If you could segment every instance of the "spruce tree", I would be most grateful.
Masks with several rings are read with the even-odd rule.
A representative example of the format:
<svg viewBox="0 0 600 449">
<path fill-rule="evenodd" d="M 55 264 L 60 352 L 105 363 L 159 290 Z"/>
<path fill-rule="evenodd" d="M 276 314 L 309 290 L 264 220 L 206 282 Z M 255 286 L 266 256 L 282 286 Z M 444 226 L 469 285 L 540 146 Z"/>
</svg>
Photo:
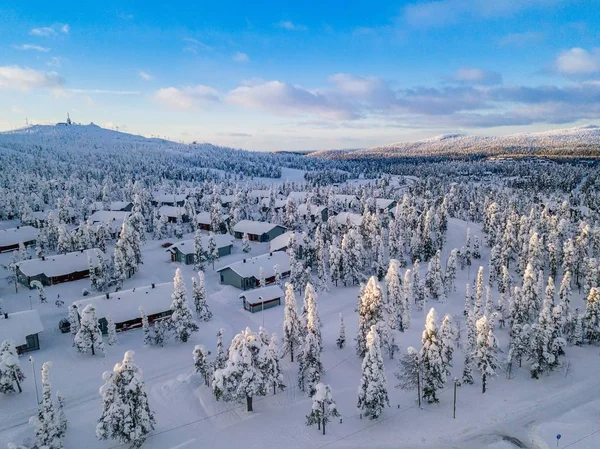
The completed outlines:
<svg viewBox="0 0 600 449">
<path fill-rule="evenodd" d="M 400 276 L 400 271 L 399 262 L 395 259 L 390 260 L 390 261 L 387 273 L 385 277 L 386 291 L 384 306 L 385 311 L 388 317 L 389 324 L 392 329 L 404 328 L 402 324 L 403 308 L 405 304 L 402 297 L 404 292 L 402 286 L 402 280 Z"/>
<path fill-rule="evenodd" d="M 301 345 L 303 333 L 301 320 L 298 314 L 297 306 L 294 288 L 290 283 L 286 283 L 286 288 L 283 327 L 283 350 L 284 354 L 290 353 L 292 363 L 294 360 L 294 353 L 299 347 Z"/>
<path fill-rule="evenodd" d="M 78 351 L 82 353 L 86 353 L 90 351 L 94 355 L 98 352 L 99 354 L 104 355 L 104 345 L 102 339 L 102 335 L 96 315 L 96 311 L 93 304 L 89 304 L 82 310 L 80 325 L 79 329 L 74 339 L 74 344 Z"/>
<path fill-rule="evenodd" d="M 483 301 L 484 289 L 484 278 L 483 273 L 484 269 L 481 265 L 478 270 L 474 294 L 474 308 L 473 310 L 476 321 L 484 314 L 484 305 Z"/>
<path fill-rule="evenodd" d="M 310 397 L 314 394 L 316 386 L 319 382 L 323 369 L 320 357 L 320 345 L 317 337 L 314 332 L 313 328 L 309 328 L 299 352 L 298 357 L 299 366 L 298 375 L 298 385 L 301 391 L 307 391 Z"/>
<path fill-rule="evenodd" d="M 358 398 L 357 407 L 364 415 L 370 419 L 375 419 L 380 416 L 385 406 L 389 406 L 389 402 L 387 390 L 387 383 L 377 328 L 374 324 L 370 329 L 366 337 L 366 348 L 364 357 L 362 363 L 362 372 L 360 384 L 358 390 Z"/>
<path fill-rule="evenodd" d="M 413 273 L 412 285 L 413 289 L 413 297 L 418 310 L 420 311 L 424 309 L 425 305 L 425 289 L 420 280 L 419 269 L 419 261 L 417 258 L 414 262 L 412 273 Z"/>
<path fill-rule="evenodd" d="M 206 259 L 206 254 L 202 244 L 202 236 L 200 230 L 196 230 L 194 236 L 194 266 L 196 270 L 204 270 L 204 262 Z"/>
<path fill-rule="evenodd" d="M 364 357 L 366 349 L 366 339 L 368 334 L 373 326 L 377 326 L 383 319 L 382 302 L 382 292 L 374 276 L 372 276 L 365 287 L 360 296 L 360 300 L 358 309 L 359 321 L 358 331 L 356 339 L 356 353 L 358 357 Z"/>
<path fill-rule="evenodd" d="M 217 333 L 216 354 L 214 365 L 214 369 L 221 369 L 225 368 L 227 361 L 227 355 L 224 349 L 223 342 L 223 337 L 224 329 L 219 329 Z"/>
<path fill-rule="evenodd" d="M 283 375 L 280 364 L 278 341 L 277 334 L 273 333 L 264 351 L 264 358 L 262 363 L 263 367 L 263 372 L 267 386 L 273 386 L 273 394 L 277 394 L 277 389 L 283 390 L 285 386 L 283 383 Z"/>
<path fill-rule="evenodd" d="M 306 323 L 306 328 L 307 332 L 313 332 L 315 336 L 319 351 L 322 351 L 322 347 L 321 324 L 317 304 L 317 295 L 311 283 L 306 284 L 304 301 L 302 311 L 304 319 Z"/>
<path fill-rule="evenodd" d="M 452 365 L 454 349 L 458 341 L 458 330 L 455 326 L 451 315 L 446 314 L 443 319 L 439 329 L 440 342 L 441 348 L 441 354 L 446 374 L 446 376 L 451 376 L 450 369 L 453 365 Z"/>
<path fill-rule="evenodd" d="M 337 417 L 341 416 L 337 409 L 337 405 L 333 399 L 330 386 L 319 382 L 315 387 L 315 392 L 312 398 L 312 409 L 310 414 L 306 416 L 307 421 L 306 422 L 307 426 L 316 424 L 321 428 L 324 436 L 326 433 L 326 424 L 330 421 L 332 417 Z"/>
<path fill-rule="evenodd" d="M 182 342 L 187 342 L 192 333 L 198 331 L 199 328 L 195 322 L 187 301 L 187 294 L 185 285 L 181 274 L 181 270 L 178 267 L 174 279 L 174 291 L 172 295 L 172 302 L 170 308 L 173 312 L 169 320 L 170 326 L 174 333 L 175 339 Z"/>
<path fill-rule="evenodd" d="M 442 354 L 442 348 L 437 323 L 437 315 L 434 308 L 431 308 L 427 316 L 424 330 L 422 336 L 422 347 L 420 352 L 423 368 L 423 398 L 430 403 L 438 403 L 437 391 L 443 388 L 446 380 L 445 369 Z"/>
<path fill-rule="evenodd" d="M 70 332 L 74 338 L 77 333 L 79 329 L 79 319 L 76 308 L 73 306 L 69 306 L 68 309 L 68 319 L 70 326 Z"/>
<path fill-rule="evenodd" d="M 250 253 L 251 249 L 251 248 L 248 235 L 247 233 L 244 233 L 242 239 L 242 249 L 244 253 Z"/>
<path fill-rule="evenodd" d="M 590 344 L 596 343 L 600 341 L 600 290 L 596 287 L 592 287 L 587 298 L 585 312 L 582 318 L 582 324 L 584 339 L 586 341 Z"/>
<path fill-rule="evenodd" d="M 130 444 L 132 448 L 140 448 L 148 435 L 154 429 L 155 421 L 154 415 L 149 406 L 141 370 L 134 362 L 134 351 L 127 351 L 122 362 L 116 364 L 113 370 L 105 372 L 102 377 L 105 383 L 99 390 L 102 397 L 102 413 L 96 428 L 96 436 L 101 440 L 113 439 L 122 444 Z"/>
<path fill-rule="evenodd" d="M 473 375 L 474 352 L 476 348 L 476 330 L 475 319 L 473 311 L 469 311 L 466 316 L 467 341 L 465 345 L 465 356 L 462 377 L 462 382 L 465 384 L 474 384 Z"/>
<path fill-rule="evenodd" d="M 193 295 L 193 299 L 197 316 L 199 320 L 204 321 L 209 321 L 212 317 L 212 313 L 210 310 L 206 301 L 206 296 L 205 283 L 204 272 L 200 271 L 198 273 L 198 279 L 192 278 Z"/>
<path fill-rule="evenodd" d="M 340 322 L 338 339 L 336 340 L 336 344 L 338 348 L 343 349 L 345 345 L 346 340 L 345 333 L 345 327 L 342 313 L 340 313 L 339 316 Z"/>
<path fill-rule="evenodd" d="M 446 263 L 446 269 L 444 279 L 444 286 L 446 295 L 447 295 L 456 290 L 455 283 L 457 267 L 458 251 L 456 248 L 451 251 Z"/>
<path fill-rule="evenodd" d="M 0 393 L 11 393 L 17 390 L 20 394 L 22 390 L 21 385 L 25 378 L 23 371 L 21 370 L 17 351 L 12 340 L 4 340 L 0 346 Z"/>
<path fill-rule="evenodd" d="M 52 394 L 49 373 L 52 363 L 50 362 L 45 362 L 42 367 L 42 399 L 38 407 L 38 411 L 37 416 L 32 417 L 31 421 L 35 426 L 35 439 L 34 447 L 42 449 L 62 449 L 66 430 L 66 423 L 63 418 L 52 398 Z"/>
<path fill-rule="evenodd" d="M 117 343 L 116 325 L 115 324 L 110 315 L 106 317 L 107 323 L 107 327 L 108 345 L 113 345 Z"/>
<path fill-rule="evenodd" d="M 404 275 L 404 279 L 402 301 L 403 305 L 401 309 L 402 309 L 402 319 L 401 319 L 403 330 L 406 330 L 410 328 L 411 318 L 411 311 L 412 305 L 414 301 L 413 294 L 412 278 L 410 269 L 407 269 Z"/>
<path fill-rule="evenodd" d="M 496 355 L 498 348 L 498 343 L 487 316 L 483 315 L 476 323 L 476 349 L 474 353 L 474 357 L 482 377 L 482 393 L 486 393 L 487 384 L 489 377 L 496 376 L 496 372 L 498 365 Z"/>
<path fill-rule="evenodd" d="M 195 370 L 202 377 L 204 381 L 206 386 L 209 386 L 209 382 L 212 371 L 212 367 L 210 362 L 208 359 L 209 351 L 202 345 L 196 345 L 193 351 L 193 355 Z"/>
</svg>

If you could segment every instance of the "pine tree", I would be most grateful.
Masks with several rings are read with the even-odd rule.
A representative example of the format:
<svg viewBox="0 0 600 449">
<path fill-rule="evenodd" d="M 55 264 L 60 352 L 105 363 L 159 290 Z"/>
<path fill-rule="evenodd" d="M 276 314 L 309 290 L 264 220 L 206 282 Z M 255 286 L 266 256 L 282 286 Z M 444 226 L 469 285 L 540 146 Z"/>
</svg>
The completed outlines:
<svg viewBox="0 0 600 449">
<path fill-rule="evenodd" d="M 420 389 L 420 385 L 422 374 L 422 365 L 418 351 L 413 347 L 408 347 L 407 352 L 399 359 L 398 364 L 399 371 L 395 373 L 395 377 L 400 381 L 396 387 L 406 391 L 411 391 L 416 389 Z M 419 404 L 420 402 L 421 392 L 418 390 Z"/>
<path fill-rule="evenodd" d="M 386 313 L 387 313 L 389 324 L 392 329 L 404 329 L 402 318 L 404 314 L 403 308 L 405 304 L 403 297 L 404 292 L 402 286 L 402 281 L 400 275 L 400 271 L 399 262 L 395 259 L 390 260 L 386 276 L 385 275 L 386 291 L 384 307 Z"/>
<path fill-rule="evenodd" d="M 466 316 L 466 321 L 467 341 L 465 345 L 465 356 L 462 377 L 462 382 L 465 384 L 474 384 L 473 375 L 473 371 L 474 353 L 476 349 L 476 331 L 475 318 L 473 313 L 470 309 Z"/>
<path fill-rule="evenodd" d="M 253 411 L 253 397 L 258 396 L 264 396 L 266 392 L 266 381 L 261 369 L 261 359 L 260 355 L 263 344 L 257 334 L 247 328 L 235 336 L 230 345 L 228 359 L 225 368 L 215 370 L 212 385 L 217 399 L 222 398 L 226 401 L 240 401 L 245 400 L 247 405 L 247 411 Z"/>
<path fill-rule="evenodd" d="M 212 264 L 212 267 L 214 271 L 214 267 L 215 261 L 219 259 L 219 253 L 218 248 L 216 244 L 215 238 L 215 234 L 212 232 L 210 232 L 206 256 L 207 257 L 207 261 Z"/>
<path fill-rule="evenodd" d="M 202 236 L 200 230 L 196 230 L 194 236 L 194 260 L 195 264 L 194 266 L 196 270 L 204 270 L 204 262 L 206 259 L 206 254 L 203 247 L 202 242 Z"/>
<path fill-rule="evenodd" d="M 451 315 L 446 314 L 440 326 L 439 331 L 442 361 L 444 365 L 446 376 L 451 376 L 450 369 L 453 365 L 452 365 L 454 349 L 458 341 L 458 330 L 455 326 Z"/>
<path fill-rule="evenodd" d="M 424 309 L 425 305 L 425 290 L 420 280 L 419 271 L 419 261 L 417 258 L 414 262 L 412 273 L 413 273 L 412 285 L 413 289 L 413 297 L 418 310 L 420 311 Z"/>
<path fill-rule="evenodd" d="M 576 310 L 573 321 L 574 321 L 573 326 L 573 334 L 572 339 L 573 343 L 577 346 L 581 346 L 583 344 L 584 334 L 582 318 L 577 309 Z"/>
<path fill-rule="evenodd" d="M 423 398 L 430 403 L 438 403 L 437 391 L 443 388 L 446 380 L 445 369 L 442 354 L 442 347 L 438 332 L 437 323 L 437 315 L 434 308 L 431 308 L 426 319 L 425 329 L 422 335 L 422 347 L 420 352 L 423 368 Z"/>
<path fill-rule="evenodd" d="M 212 367 L 210 362 L 208 359 L 209 351 L 202 345 L 197 345 L 194 347 L 193 354 L 194 364 L 196 373 L 200 374 L 204 381 L 206 386 L 209 386 L 209 380 L 212 373 Z"/>
<path fill-rule="evenodd" d="M 477 320 L 483 316 L 484 312 L 484 305 L 483 301 L 484 285 L 483 267 L 481 265 L 478 270 L 476 282 L 475 286 L 474 305 L 474 310 L 475 319 Z"/>
<path fill-rule="evenodd" d="M 78 316 L 76 308 L 73 306 L 69 306 L 68 309 L 68 319 L 70 326 L 70 332 L 74 338 L 77 333 L 79 329 L 79 316 Z"/>
<path fill-rule="evenodd" d="M 444 280 L 444 286 L 446 295 L 447 295 L 456 290 L 455 284 L 457 267 L 458 251 L 456 248 L 451 251 L 446 263 L 446 268 Z"/>
<path fill-rule="evenodd" d="M 225 368 L 227 361 L 227 356 L 224 349 L 223 342 L 223 337 L 224 329 L 220 329 L 217 333 L 216 354 L 214 365 L 214 369 L 221 369 Z"/>
<path fill-rule="evenodd" d="M 19 393 L 21 393 L 22 389 L 21 385 L 25 378 L 23 371 L 21 370 L 17 351 L 12 340 L 4 340 L 0 346 L 0 393 L 10 393 L 15 392 L 15 383 Z"/>
<path fill-rule="evenodd" d="M 600 341 L 600 290 L 596 287 L 592 287 L 587 298 L 585 312 L 582 318 L 582 324 L 584 339 L 591 344 L 596 343 Z"/>
<path fill-rule="evenodd" d="M 338 348 L 343 349 L 345 345 L 346 340 L 345 333 L 345 327 L 342 313 L 340 313 L 339 316 L 340 322 L 338 339 L 336 340 L 336 344 Z"/>
<path fill-rule="evenodd" d="M 370 419 L 375 419 L 380 416 L 385 406 L 389 406 L 389 402 L 387 390 L 387 381 L 380 346 L 381 348 L 377 328 L 374 324 L 370 329 L 366 337 L 366 349 L 362 364 L 362 374 L 360 384 L 358 390 L 358 398 L 357 407 L 364 415 Z"/>
<path fill-rule="evenodd" d="M 317 296 L 316 292 L 310 283 L 306 284 L 304 301 L 302 310 L 303 318 L 305 319 L 307 332 L 313 332 L 319 352 L 322 351 L 322 347 L 321 324 L 317 304 Z"/>
<path fill-rule="evenodd" d="M 571 310 L 570 305 L 572 296 L 571 283 L 571 273 L 568 271 L 564 273 L 559 290 L 559 305 L 561 308 L 561 315 L 563 319 L 563 327 L 562 332 L 568 335 L 573 330 L 568 328 L 571 321 Z"/>
<path fill-rule="evenodd" d="M 139 311 L 141 315 L 142 324 L 142 328 L 144 339 L 144 345 L 152 345 L 154 344 L 154 340 L 150 329 L 148 318 L 142 306 L 140 306 Z"/>
<path fill-rule="evenodd" d="M 244 253 L 249 253 L 251 250 L 251 248 L 248 235 L 247 233 L 244 233 L 242 239 L 242 249 Z"/>
<path fill-rule="evenodd" d="M 320 358 L 320 353 L 321 347 L 313 328 L 309 328 L 298 356 L 299 367 L 298 376 L 298 385 L 301 391 L 308 391 L 309 397 L 314 394 L 316 385 L 319 383 L 323 369 Z"/>
<path fill-rule="evenodd" d="M 330 386 L 319 382 L 315 387 L 315 393 L 312 397 L 312 409 L 310 414 L 306 416 L 307 421 L 306 422 L 307 426 L 317 424 L 321 428 L 324 436 L 326 433 L 326 424 L 330 421 L 332 417 L 337 417 L 341 416 L 337 409 L 337 405 L 333 399 Z"/>
<path fill-rule="evenodd" d="M 195 322 L 187 301 L 187 294 L 185 285 L 179 267 L 176 271 L 174 279 L 174 291 L 172 295 L 172 302 L 170 308 L 173 312 L 170 318 L 170 325 L 174 332 L 175 340 L 183 342 L 187 342 L 192 333 L 198 331 L 199 328 Z"/>
<path fill-rule="evenodd" d="M 102 355 L 104 355 L 104 345 L 102 339 L 102 335 L 96 315 L 96 311 L 93 304 L 88 304 L 83 310 L 81 314 L 80 327 L 74 339 L 74 344 L 79 352 L 84 353 L 91 351 L 93 356 L 97 352 Z"/>
<path fill-rule="evenodd" d="M 373 326 L 377 326 L 383 319 L 382 302 L 382 292 L 374 276 L 372 276 L 365 287 L 360 296 L 360 300 L 358 309 L 359 319 L 358 333 L 356 339 L 356 353 L 358 357 L 364 357 L 366 350 L 366 342 L 367 336 Z M 377 338 L 379 342 L 379 336 Z"/>
<path fill-rule="evenodd" d="M 477 363 L 478 370 L 480 371 L 482 378 L 482 393 L 486 393 L 488 378 L 495 376 L 498 365 L 496 355 L 498 348 L 497 340 L 494 334 L 493 329 L 485 315 L 476 322 L 476 349 L 474 353 L 474 357 Z"/>
<path fill-rule="evenodd" d="M 302 327 L 302 323 L 298 314 L 297 308 L 297 304 L 293 286 L 290 283 L 286 283 L 285 304 L 283 326 L 283 348 L 284 354 L 290 353 L 292 363 L 294 360 L 294 352 L 301 345 L 303 333 Z"/>
<path fill-rule="evenodd" d="M 32 417 L 31 421 L 35 426 L 35 440 L 34 447 L 42 449 L 62 449 L 65 435 L 66 423 L 62 421 L 60 414 L 52 398 L 51 383 L 50 385 L 49 373 L 52 363 L 50 362 L 45 362 L 42 367 L 42 400 L 38 406 L 38 412 L 36 417 Z"/>
<path fill-rule="evenodd" d="M 283 383 L 283 375 L 280 364 L 278 341 L 277 334 L 273 333 L 270 340 L 267 345 L 265 352 L 264 350 L 263 370 L 267 386 L 273 385 L 273 394 L 277 394 L 277 389 L 283 390 L 285 386 Z"/>
<path fill-rule="evenodd" d="M 155 422 L 154 415 L 149 406 L 141 371 L 134 361 L 134 351 L 127 351 L 122 362 L 116 364 L 113 370 L 105 372 L 102 377 L 105 383 L 99 390 L 102 397 L 102 413 L 96 428 L 96 435 L 100 440 L 115 439 L 121 444 L 130 444 L 132 448 L 140 448 L 148 435 L 154 428 Z"/>
<path fill-rule="evenodd" d="M 401 319 L 403 330 L 406 330 L 410 328 L 411 318 L 411 308 L 414 301 L 413 296 L 413 288 L 411 278 L 411 269 L 406 269 L 404 276 L 403 293 L 402 300 L 403 304 L 402 309 L 402 319 Z"/>
<path fill-rule="evenodd" d="M 110 315 L 106 317 L 107 322 L 107 326 L 108 344 L 112 346 L 113 345 L 117 343 L 116 325 L 115 324 Z"/>
<path fill-rule="evenodd" d="M 199 320 L 204 321 L 209 321 L 212 317 L 212 313 L 210 310 L 206 301 L 206 296 L 205 283 L 204 272 L 200 271 L 198 273 L 198 279 L 192 278 L 193 295 L 193 299 L 197 316 Z"/>
</svg>

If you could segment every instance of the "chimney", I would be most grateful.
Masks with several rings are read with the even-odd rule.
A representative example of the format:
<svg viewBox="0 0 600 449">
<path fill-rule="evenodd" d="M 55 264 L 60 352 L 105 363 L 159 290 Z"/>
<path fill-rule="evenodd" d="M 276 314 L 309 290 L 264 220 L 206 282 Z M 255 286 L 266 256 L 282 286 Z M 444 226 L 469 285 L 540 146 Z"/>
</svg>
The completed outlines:
<svg viewBox="0 0 600 449">
<path fill-rule="evenodd" d="M 109 293 L 107 291 L 106 295 L 106 299 L 110 299 Z"/>
<path fill-rule="evenodd" d="M 9 317 L 8 313 L 4 313 L 4 318 L 6 319 L 10 318 Z"/>
<path fill-rule="evenodd" d="M 155 287 L 155 283 L 152 283 L 151 286 L 153 290 Z"/>
<path fill-rule="evenodd" d="M 246 259 L 243 259 L 243 263 L 246 263 Z"/>
</svg>

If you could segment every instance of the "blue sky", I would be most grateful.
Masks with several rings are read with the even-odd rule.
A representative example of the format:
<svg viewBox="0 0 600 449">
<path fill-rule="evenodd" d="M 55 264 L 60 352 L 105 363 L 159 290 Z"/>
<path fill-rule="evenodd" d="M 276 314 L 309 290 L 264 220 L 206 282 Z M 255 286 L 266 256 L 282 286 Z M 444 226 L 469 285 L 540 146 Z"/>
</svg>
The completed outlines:
<svg viewBox="0 0 600 449">
<path fill-rule="evenodd" d="M 212 2 L 199 1 L 169 6 L 163 2 L 53 2 L 4 0 L 0 5 L 0 131 L 23 126 L 27 117 L 30 123 L 54 123 L 69 113 L 75 121 L 186 141 L 196 140 L 255 150 L 353 148 L 421 138 L 449 132 L 501 135 L 596 123 L 600 117 L 600 17 L 597 0 L 481 0 L 396 1 Z"/>
</svg>

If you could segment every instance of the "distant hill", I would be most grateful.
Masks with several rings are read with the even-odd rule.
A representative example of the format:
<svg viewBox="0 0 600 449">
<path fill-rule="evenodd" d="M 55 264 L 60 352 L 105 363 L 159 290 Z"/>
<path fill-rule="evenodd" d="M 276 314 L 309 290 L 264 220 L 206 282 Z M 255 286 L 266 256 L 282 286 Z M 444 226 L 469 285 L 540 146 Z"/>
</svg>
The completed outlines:
<svg viewBox="0 0 600 449">
<path fill-rule="evenodd" d="M 563 158 L 582 157 L 600 158 L 600 126 L 587 126 L 536 133 L 526 133 L 500 137 L 473 136 L 461 134 L 447 134 L 417 141 L 392 143 L 387 145 L 355 150 L 327 150 L 315 152 L 309 156 L 327 159 L 344 159 L 348 160 L 363 159 L 441 158 L 492 157 L 559 157 Z"/>
</svg>

